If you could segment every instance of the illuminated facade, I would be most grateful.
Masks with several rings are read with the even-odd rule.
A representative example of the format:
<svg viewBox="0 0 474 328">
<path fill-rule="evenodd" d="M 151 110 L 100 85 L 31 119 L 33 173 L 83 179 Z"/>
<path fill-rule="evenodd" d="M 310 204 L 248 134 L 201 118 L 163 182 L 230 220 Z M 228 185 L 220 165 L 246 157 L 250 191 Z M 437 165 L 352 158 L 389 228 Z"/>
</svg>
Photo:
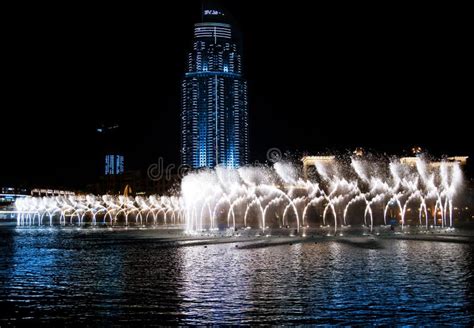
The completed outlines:
<svg viewBox="0 0 474 328">
<path fill-rule="evenodd" d="M 330 164 L 336 164 L 336 157 L 331 155 L 329 156 L 304 156 L 301 160 L 303 164 L 303 172 L 306 179 L 308 178 L 308 168 L 316 166 L 319 164 L 325 165 Z M 462 166 L 466 165 L 469 156 L 450 156 L 452 157 L 447 157 L 441 160 L 429 161 L 427 163 L 429 167 L 438 168 L 443 163 L 447 166 L 452 166 L 458 164 Z M 409 166 L 416 167 L 417 163 L 421 158 L 417 156 L 412 156 L 410 157 L 404 157 L 398 158 L 401 164 Z M 359 157 L 363 156 L 363 148 L 358 148 L 354 151 L 354 155 L 359 156 Z"/>
<path fill-rule="evenodd" d="M 227 18 L 225 13 L 220 10 L 206 8 L 203 12 L 203 22 L 194 25 L 194 36 L 192 48 L 188 55 L 187 69 L 182 84 L 181 143 L 181 155 L 182 163 L 192 168 L 211 167 L 218 165 L 234 168 L 247 164 L 249 159 L 247 84 L 242 75 L 242 69 L 240 49 L 232 25 L 226 22 Z"/>
<path fill-rule="evenodd" d="M 435 161 L 431 161 L 429 162 L 429 166 L 434 167 L 438 167 L 443 163 L 447 165 L 447 166 L 451 166 L 454 164 L 458 164 L 462 166 L 466 165 L 468 157 L 469 156 L 451 156 L 453 157 L 448 157 L 442 160 Z M 417 162 L 420 158 L 416 156 L 411 156 L 413 157 L 404 157 L 400 158 L 400 163 L 410 166 L 416 166 Z"/>
<path fill-rule="evenodd" d="M 328 164 L 332 164 L 336 163 L 336 157 L 331 155 L 327 156 L 305 156 L 302 158 L 303 166 L 303 170 L 304 176 L 307 180 L 308 176 L 308 168 L 317 165 L 317 163 Z"/>
<path fill-rule="evenodd" d="M 124 172 L 124 156 L 120 155 L 115 155 L 109 154 L 105 156 L 105 175 L 116 175 L 123 174 Z"/>
</svg>

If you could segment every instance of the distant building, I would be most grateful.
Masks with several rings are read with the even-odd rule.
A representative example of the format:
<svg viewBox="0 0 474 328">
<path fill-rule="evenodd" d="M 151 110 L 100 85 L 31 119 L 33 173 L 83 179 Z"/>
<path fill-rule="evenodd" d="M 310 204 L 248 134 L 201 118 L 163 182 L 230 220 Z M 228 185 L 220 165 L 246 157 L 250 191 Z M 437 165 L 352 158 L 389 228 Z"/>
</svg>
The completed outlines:
<svg viewBox="0 0 474 328">
<path fill-rule="evenodd" d="M 332 155 L 327 155 L 329 156 L 305 156 L 302 158 L 303 168 L 303 173 L 305 178 L 307 179 L 308 177 L 308 169 L 311 167 L 315 167 L 319 163 L 326 165 L 327 164 L 331 165 L 335 163 L 336 157 Z"/>
<path fill-rule="evenodd" d="M 335 163 L 336 156 L 305 156 L 301 159 L 303 164 L 303 169 L 304 177 L 308 179 L 308 170 L 310 167 L 314 167 L 320 164 L 325 165 L 329 164 L 330 165 Z M 462 166 L 466 165 L 469 156 L 452 156 L 442 159 L 444 160 L 430 161 L 427 164 L 431 167 L 440 167 L 441 163 L 445 163 L 450 166 L 456 163 Z M 401 164 L 409 166 L 416 166 L 417 162 L 420 158 L 419 156 L 411 156 L 409 157 L 401 157 L 399 160 Z M 359 156 L 363 156 L 363 151 L 359 151 L 359 147 L 354 153 L 354 155 Z"/>
<path fill-rule="evenodd" d="M 105 175 L 119 175 L 124 173 L 124 156 L 122 155 L 117 155 L 109 154 L 105 156 Z"/>
<path fill-rule="evenodd" d="M 21 198 L 25 197 L 29 195 L 29 191 L 28 190 L 24 188 L 8 187 L 1 187 L 0 190 L 0 207 L 8 205 L 14 202 L 17 198 Z"/>
<path fill-rule="evenodd" d="M 102 164 L 101 174 L 109 176 L 124 174 L 125 168 L 125 159 L 123 154 L 122 143 L 123 136 L 121 133 L 121 128 L 119 124 L 115 122 L 111 122 L 107 123 L 103 123 L 96 129 L 99 139 L 98 139 L 100 150 L 105 161 L 100 163 Z"/>
<path fill-rule="evenodd" d="M 8 201 L 13 199 L 20 198 L 28 196 L 39 197 L 48 196 L 52 197 L 53 196 L 66 196 L 75 195 L 75 192 L 68 190 L 57 189 L 43 188 L 37 188 L 29 189 L 25 188 L 3 187 L 0 190 L 0 202 L 5 199 Z"/>
<path fill-rule="evenodd" d="M 446 163 L 447 165 L 451 165 L 455 163 L 457 163 L 461 165 L 462 166 L 466 165 L 468 158 L 468 156 L 451 156 L 453 157 L 448 157 L 440 161 L 429 161 L 429 166 L 434 167 L 439 167 L 442 163 Z M 418 162 L 419 157 L 415 156 L 410 156 L 412 157 L 401 157 L 400 159 L 400 163 L 403 164 L 410 166 L 416 166 L 417 160 Z"/>
<path fill-rule="evenodd" d="M 68 196 L 75 195 L 76 193 L 72 191 L 67 190 L 49 189 L 44 189 L 36 188 L 31 190 L 31 196 L 42 197 L 64 196 Z"/>
<path fill-rule="evenodd" d="M 123 146 L 124 136 L 121 126 L 115 121 L 107 121 L 109 122 L 104 122 L 97 127 L 96 131 L 98 135 L 98 141 L 100 149 L 100 170 L 96 172 L 100 178 L 97 188 L 92 188 L 92 190 L 96 190 L 102 193 L 117 193 L 120 191 L 122 177 L 125 172 L 125 159 Z"/>
<path fill-rule="evenodd" d="M 236 30 L 230 23 L 229 15 L 219 8 L 207 6 L 203 8 L 203 21 L 194 25 L 194 38 L 191 50 L 188 55 L 187 68 L 182 84 L 181 143 L 181 153 L 182 163 L 192 168 L 211 167 L 218 165 L 234 168 L 247 164 L 249 159 L 247 83 L 242 74 L 242 58 Z"/>
</svg>

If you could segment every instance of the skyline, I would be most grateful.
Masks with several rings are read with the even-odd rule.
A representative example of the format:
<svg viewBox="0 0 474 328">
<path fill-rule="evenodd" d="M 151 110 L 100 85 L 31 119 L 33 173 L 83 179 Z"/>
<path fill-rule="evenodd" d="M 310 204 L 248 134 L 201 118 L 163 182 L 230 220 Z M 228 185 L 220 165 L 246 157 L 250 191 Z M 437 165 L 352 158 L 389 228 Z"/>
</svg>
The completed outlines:
<svg viewBox="0 0 474 328">
<path fill-rule="evenodd" d="M 419 144 L 433 154 L 456 154 L 472 156 L 469 134 L 471 124 L 462 116 L 469 103 L 467 87 L 463 80 L 468 62 L 466 44 L 467 30 L 462 29 L 462 23 L 449 18 L 441 25 L 417 8 L 390 12 L 385 17 L 375 16 L 361 8 L 352 12 L 320 10 L 315 20 L 308 4 L 296 2 L 291 12 L 285 3 L 265 8 L 254 7 L 249 1 L 223 1 L 240 26 L 244 39 L 244 72 L 249 84 L 249 101 L 251 162 L 265 160 L 266 150 L 275 147 L 293 154 L 342 151 L 360 146 L 380 152 L 399 153 Z M 179 112 L 180 80 L 191 38 L 192 25 L 199 20 L 200 2 L 178 1 L 159 10 L 168 19 L 158 19 L 154 13 L 140 8 L 115 8 L 116 12 L 107 16 L 100 15 L 108 8 L 98 8 L 94 15 L 85 9 L 66 19 L 42 11 L 43 15 L 25 15 L 12 37 L 11 66 L 6 75 L 11 81 L 6 91 L 9 104 L 3 122 L 13 122 L 4 128 L 9 154 L 0 178 L 3 184 L 26 182 L 78 186 L 103 167 L 97 149 L 95 128 L 105 120 L 119 121 L 125 132 L 122 143 L 125 150 L 127 168 L 145 168 L 162 156 L 167 163 L 179 163 Z M 367 114 L 368 109 L 379 111 L 373 118 Z M 270 49 L 277 49 L 270 58 L 265 53 Z M 89 24 L 79 24 L 87 16 Z M 35 110 L 26 116 L 25 108 Z M 435 110 L 441 109 L 446 114 L 437 114 Z M 38 162 L 24 158 L 43 159 Z"/>
</svg>

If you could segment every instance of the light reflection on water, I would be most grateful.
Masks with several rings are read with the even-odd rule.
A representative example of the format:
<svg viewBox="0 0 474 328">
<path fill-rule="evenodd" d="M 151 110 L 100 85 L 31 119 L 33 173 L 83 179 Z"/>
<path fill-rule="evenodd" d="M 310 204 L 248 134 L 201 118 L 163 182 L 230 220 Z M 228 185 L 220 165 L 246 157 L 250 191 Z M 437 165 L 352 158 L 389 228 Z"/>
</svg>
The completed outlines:
<svg viewBox="0 0 474 328">
<path fill-rule="evenodd" d="M 239 249 L 232 244 L 180 247 L 163 247 L 163 241 L 140 237 L 151 232 L 51 229 L 17 229 L 1 227 L 0 232 L 0 290 L 1 324 L 9 320 L 35 320 L 46 323 L 93 323 L 204 324 L 208 323 L 237 324 L 273 323 L 288 324 L 320 323 L 339 324 L 375 323 L 380 324 L 447 324 L 470 325 L 474 322 L 474 316 L 471 310 L 474 303 L 474 279 L 471 265 L 474 252 L 473 244 L 464 244 L 393 240 L 382 241 L 383 249 L 370 249 L 334 242 L 285 245 L 265 248 Z"/>
</svg>

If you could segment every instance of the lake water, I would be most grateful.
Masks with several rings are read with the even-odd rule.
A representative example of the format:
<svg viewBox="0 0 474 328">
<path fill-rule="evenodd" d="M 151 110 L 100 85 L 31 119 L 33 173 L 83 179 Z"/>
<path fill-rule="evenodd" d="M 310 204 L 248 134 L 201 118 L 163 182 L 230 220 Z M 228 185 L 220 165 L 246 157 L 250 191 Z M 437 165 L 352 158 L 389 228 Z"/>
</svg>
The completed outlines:
<svg viewBox="0 0 474 328">
<path fill-rule="evenodd" d="M 176 246 L 161 238 L 154 238 L 161 234 L 155 231 L 92 229 L 20 229 L 2 226 L 0 230 L 0 326 L 15 324 L 145 324 L 149 325 L 178 324 L 408 324 L 428 325 L 449 324 L 468 326 L 474 325 L 474 279 L 473 268 L 474 244 L 403 240 L 381 240 L 378 247 L 361 247 L 355 244 L 330 241 L 245 249 L 238 248 L 235 243 L 186 246 Z"/>
</svg>

